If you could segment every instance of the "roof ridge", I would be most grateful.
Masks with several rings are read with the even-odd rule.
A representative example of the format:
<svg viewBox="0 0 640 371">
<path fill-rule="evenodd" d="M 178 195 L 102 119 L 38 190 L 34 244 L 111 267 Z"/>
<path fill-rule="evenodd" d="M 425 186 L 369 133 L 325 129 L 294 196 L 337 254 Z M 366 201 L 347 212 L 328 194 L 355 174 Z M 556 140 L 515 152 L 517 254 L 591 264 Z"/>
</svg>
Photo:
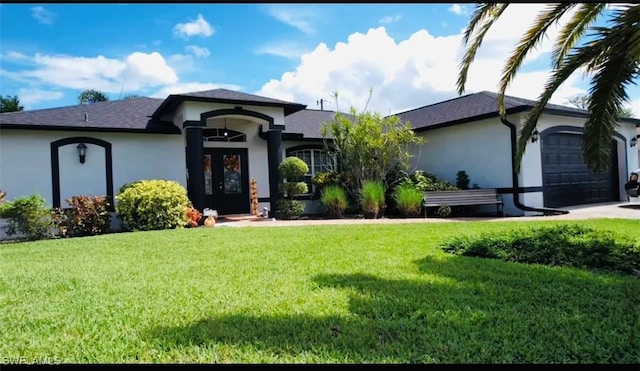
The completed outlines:
<svg viewBox="0 0 640 371">
<path fill-rule="evenodd" d="M 114 100 L 102 101 L 86 104 L 79 104 L 71 105 L 56 107 L 42 108 L 38 109 L 17 111 L 0 113 L 1 114 L 9 114 L 28 113 L 55 110 L 67 109 L 71 108 L 90 107 L 94 105 L 98 105 L 118 103 L 120 102 L 127 101 L 143 99 L 160 100 L 165 100 L 161 98 L 145 97 L 137 97 L 135 98 L 122 99 Z"/>
<path fill-rule="evenodd" d="M 471 93 L 464 95 L 452 98 L 442 101 L 437 102 L 423 106 L 412 109 L 405 111 L 399 112 L 391 115 L 397 115 L 406 113 L 426 108 L 452 101 L 465 98 L 474 95 L 480 94 L 486 92 L 484 91 L 481 92 Z"/>
</svg>

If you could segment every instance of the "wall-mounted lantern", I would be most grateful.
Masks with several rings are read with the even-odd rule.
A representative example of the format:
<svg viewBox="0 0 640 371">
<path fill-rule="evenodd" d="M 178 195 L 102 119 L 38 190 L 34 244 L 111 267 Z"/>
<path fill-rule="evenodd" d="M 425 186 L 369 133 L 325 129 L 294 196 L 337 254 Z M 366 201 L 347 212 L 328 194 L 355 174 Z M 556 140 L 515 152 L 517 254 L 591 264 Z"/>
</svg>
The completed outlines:
<svg viewBox="0 0 640 371">
<path fill-rule="evenodd" d="M 630 147 L 635 147 L 637 143 L 637 137 L 633 137 L 630 141 Z"/>
<path fill-rule="evenodd" d="M 534 143 L 538 141 L 539 137 L 539 133 L 537 129 L 532 133 L 531 138 L 531 142 Z"/>
<path fill-rule="evenodd" d="M 77 148 L 80 164 L 84 164 L 85 162 L 87 147 L 84 143 L 79 143 L 76 148 Z"/>
</svg>

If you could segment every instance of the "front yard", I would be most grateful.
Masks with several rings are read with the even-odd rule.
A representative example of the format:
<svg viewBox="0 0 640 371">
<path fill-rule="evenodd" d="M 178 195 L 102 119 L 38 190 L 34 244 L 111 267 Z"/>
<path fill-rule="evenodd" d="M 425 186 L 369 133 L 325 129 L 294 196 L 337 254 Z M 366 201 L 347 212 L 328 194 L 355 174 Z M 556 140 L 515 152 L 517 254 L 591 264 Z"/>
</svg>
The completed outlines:
<svg viewBox="0 0 640 371">
<path fill-rule="evenodd" d="M 0 355 L 4 364 L 13 359 L 58 359 L 64 363 L 569 363 L 640 363 L 640 278 L 598 273 L 577 269 L 529 265 L 447 255 L 437 245 L 450 237 L 560 223 L 555 221 L 525 222 L 497 222 L 238 228 L 205 228 L 129 233 L 0 245 Z M 569 222 L 604 230 L 611 230 L 639 239 L 640 221 L 604 219 Z"/>
</svg>

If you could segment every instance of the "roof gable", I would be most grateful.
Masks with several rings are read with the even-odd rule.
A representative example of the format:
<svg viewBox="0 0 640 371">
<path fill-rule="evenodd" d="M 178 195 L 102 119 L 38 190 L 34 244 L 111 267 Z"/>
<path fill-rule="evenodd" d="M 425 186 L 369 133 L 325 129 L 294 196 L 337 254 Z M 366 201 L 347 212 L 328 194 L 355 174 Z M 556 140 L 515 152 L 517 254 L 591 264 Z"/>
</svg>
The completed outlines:
<svg viewBox="0 0 640 371">
<path fill-rule="evenodd" d="M 284 109 L 284 115 L 286 116 L 306 108 L 306 105 L 245 93 L 224 89 L 216 89 L 205 91 L 170 95 L 157 109 L 151 117 L 158 118 L 165 113 L 174 109 L 181 103 L 187 101 L 194 101 L 218 103 L 239 104 L 246 104 L 259 106 L 280 107 Z"/>
</svg>

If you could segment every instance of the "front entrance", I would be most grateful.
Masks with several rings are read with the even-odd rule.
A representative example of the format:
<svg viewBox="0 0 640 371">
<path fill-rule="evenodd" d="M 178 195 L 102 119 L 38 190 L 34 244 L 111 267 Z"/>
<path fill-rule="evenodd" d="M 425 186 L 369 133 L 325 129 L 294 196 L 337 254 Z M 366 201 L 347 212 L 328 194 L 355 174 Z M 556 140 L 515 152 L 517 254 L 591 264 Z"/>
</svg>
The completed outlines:
<svg viewBox="0 0 640 371">
<path fill-rule="evenodd" d="M 204 176 L 204 207 L 217 210 L 219 215 L 232 214 L 246 214 L 250 212 L 250 197 L 248 169 L 248 150 L 245 148 L 204 148 L 204 160 L 203 164 Z"/>
</svg>

